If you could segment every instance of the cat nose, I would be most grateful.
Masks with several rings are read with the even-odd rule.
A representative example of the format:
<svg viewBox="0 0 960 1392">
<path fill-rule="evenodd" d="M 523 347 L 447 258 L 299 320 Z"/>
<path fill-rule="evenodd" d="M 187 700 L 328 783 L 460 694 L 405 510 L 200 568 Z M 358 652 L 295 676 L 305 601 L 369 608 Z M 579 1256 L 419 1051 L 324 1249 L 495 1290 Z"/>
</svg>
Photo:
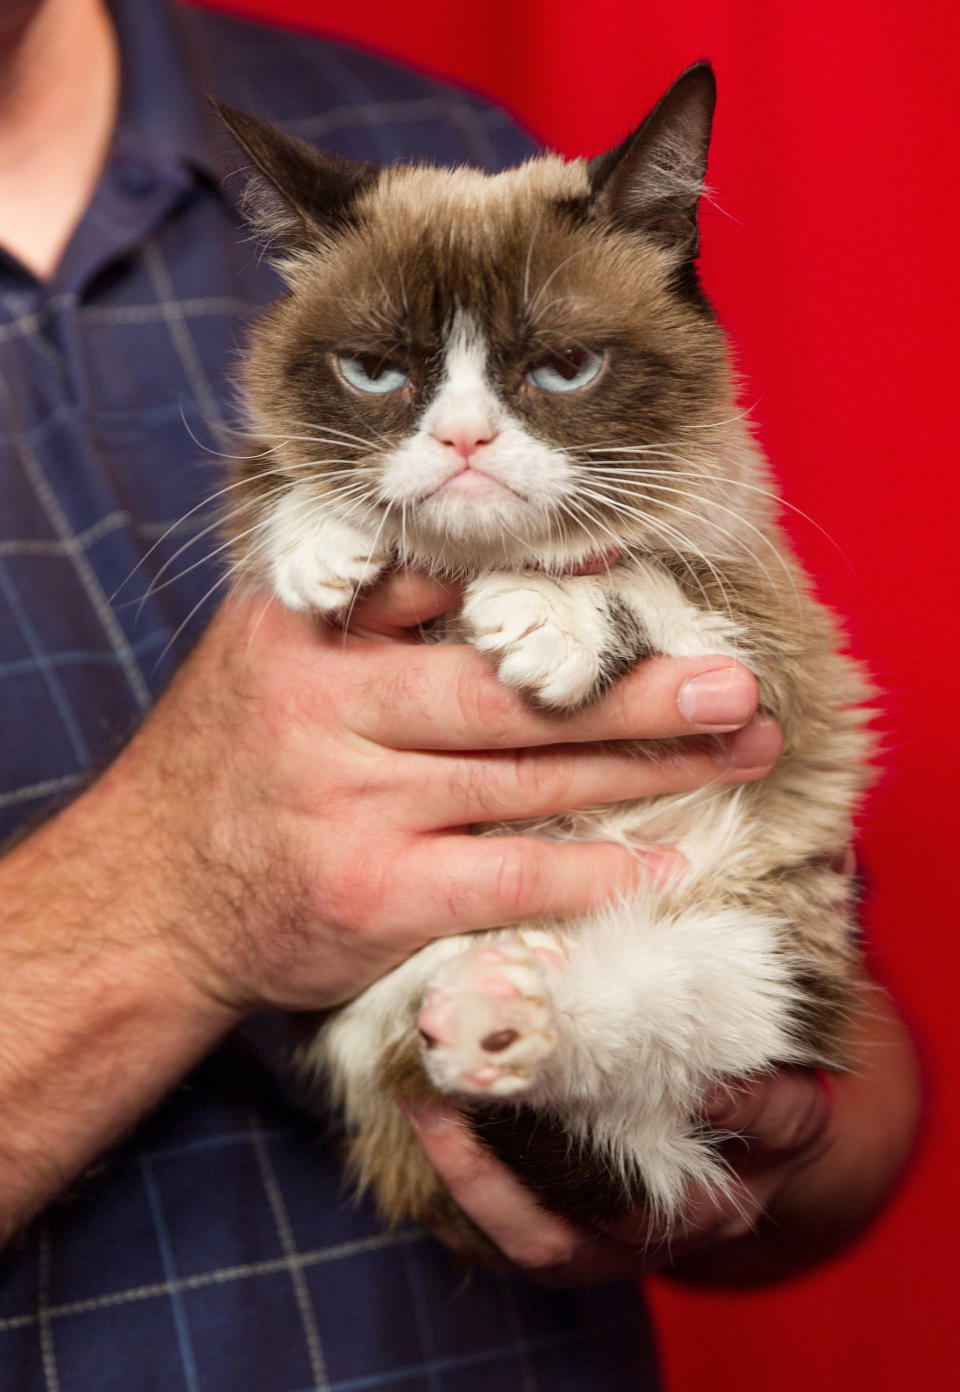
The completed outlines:
<svg viewBox="0 0 960 1392">
<path fill-rule="evenodd" d="M 467 463 L 480 447 L 491 443 L 496 437 L 497 431 L 491 427 L 473 426 L 475 427 L 461 427 L 438 433 L 437 437 L 443 445 L 451 448 Z"/>
</svg>

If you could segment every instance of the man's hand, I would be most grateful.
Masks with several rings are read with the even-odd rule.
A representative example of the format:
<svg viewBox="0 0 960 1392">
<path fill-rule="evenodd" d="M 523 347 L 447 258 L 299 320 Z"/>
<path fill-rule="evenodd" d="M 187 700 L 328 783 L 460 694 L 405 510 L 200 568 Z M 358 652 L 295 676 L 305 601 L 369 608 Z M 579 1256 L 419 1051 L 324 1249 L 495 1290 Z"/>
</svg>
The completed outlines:
<svg viewBox="0 0 960 1392">
<path fill-rule="evenodd" d="M 285 611 L 262 596 L 228 600 L 136 738 L 84 794 L 0 859 L 0 976 L 5 986 L 0 1020 L 0 1238 L 32 1213 L 143 1113 L 247 1011 L 258 1007 L 321 1008 L 346 999 L 435 936 L 552 915 L 574 915 L 646 875 L 670 873 L 671 854 L 635 856 L 614 845 L 555 845 L 529 837 L 476 837 L 466 833 L 471 823 L 539 816 L 567 808 L 762 776 L 779 755 L 779 731 L 768 719 L 755 719 L 756 683 L 727 658 L 647 662 L 592 709 L 567 720 L 532 713 L 471 648 L 420 646 L 415 625 L 459 603 L 459 595 L 415 576 L 397 575 L 357 607 L 349 635 Z M 701 751 L 654 763 L 606 742 L 732 730 Z"/>
<path fill-rule="evenodd" d="M 462 1127 L 454 1110 L 406 1110 L 425 1150 L 460 1206 L 500 1249 L 508 1263 L 542 1285 L 577 1286 L 661 1272 L 695 1284 L 748 1285 L 783 1278 L 838 1251 L 857 1235 L 889 1194 L 907 1159 L 916 1125 L 919 1093 L 914 1053 L 906 1031 L 880 992 L 872 990 L 854 1034 L 855 1071 L 829 1079 L 810 1071 L 787 1067 L 767 1076 L 745 1080 L 704 1100 L 704 1119 L 731 1138 L 723 1148 L 737 1185 L 726 1198 L 696 1188 L 689 1193 L 680 1232 L 668 1239 L 644 1210 L 592 1231 L 541 1208 L 521 1182 Z"/>
<path fill-rule="evenodd" d="M 645 875 L 670 873 L 670 851 L 634 854 L 610 843 L 557 844 L 531 837 L 468 835 L 471 823 L 542 816 L 569 808 L 762 776 L 779 752 L 779 731 L 762 717 L 713 749 L 655 762 L 604 742 L 742 727 L 756 708 L 755 680 L 727 658 L 650 662 L 589 711 L 569 719 L 533 713 L 468 646 L 417 646 L 406 641 L 416 620 L 457 602 L 458 595 L 403 575 L 357 610 L 357 628 L 346 634 L 258 598 L 232 599 L 222 611 L 144 730 L 108 777 L 150 788 L 151 807 L 143 809 L 151 841 L 177 874 L 179 894 L 168 908 L 170 941 L 189 975 L 201 988 L 238 1011 L 264 1004 L 315 1009 L 342 1001 L 436 936 L 585 911 Z M 681 704 L 699 690 L 708 703 L 693 724 Z"/>
</svg>

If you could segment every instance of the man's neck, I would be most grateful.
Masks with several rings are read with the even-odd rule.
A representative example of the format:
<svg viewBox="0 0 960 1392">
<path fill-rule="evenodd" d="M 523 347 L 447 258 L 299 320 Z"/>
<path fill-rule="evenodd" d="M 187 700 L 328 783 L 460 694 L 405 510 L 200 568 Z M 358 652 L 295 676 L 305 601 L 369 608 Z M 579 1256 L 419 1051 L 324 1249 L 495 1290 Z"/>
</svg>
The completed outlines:
<svg viewBox="0 0 960 1392">
<path fill-rule="evenodd" d="M 114 126 L 120 83 L 120 66 L 116 38 L 104 0 L 23 0 L 4 6 L 0 19 L 0 245 L 41 278 L 51 277 L 89 201 L 105 157 Z"/>
</svg>

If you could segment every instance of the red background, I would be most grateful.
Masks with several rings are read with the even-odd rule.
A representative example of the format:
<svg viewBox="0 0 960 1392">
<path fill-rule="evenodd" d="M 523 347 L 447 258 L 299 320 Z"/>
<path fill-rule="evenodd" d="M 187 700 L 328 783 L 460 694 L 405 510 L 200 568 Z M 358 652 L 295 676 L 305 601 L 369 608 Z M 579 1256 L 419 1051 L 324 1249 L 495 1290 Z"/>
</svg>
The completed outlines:
<svg viewBox="0 0 960 1392">
<path fill-rule="evenodd" d="M 953 697 L 960 675 L 954 623 L 957 526 L 955 343 L 960 315 L 955 95 L 960 10 L 907 0 L 811 0 L 784 5 L 744 0 L 529 0 L 458 7 L 445 0 L 373 0 L 343 9 L 320 0 L 207 0 L 235 11 L 348 37 L 495 96 L 553 146 L 568 154 L 596 153 L 627 132 L 681 69 L 698 56 L 712 57 L 719 75 L 720 101 L 709 177 L 720 204 L 705 216 L 703 261 L 706 284 L 733 335 L 750 403 L 788 498 L 832 538 L 800 519 L 792 530 L 827 599 L 848 617 L 854 650 L 868 660 L 885 692 L 886 772 L 863 825 L 863 857 L 874 885 L 868 923 L 879 966 L 919 1035 L 930 1087 L 926 1135 L 911 1176 L 886 1216 L 857 1250 L 829 1268 L 790 1286 L 749 1296 L 691 1295 L 657 1283 L 653 1292 L 670 1392 L 791 1392 L 957 1386 L 954 1156 L 957 1140 L 955 1014 L 960 964 L 953 940 L 954 807 L 958 768 Z"/>
</svg>

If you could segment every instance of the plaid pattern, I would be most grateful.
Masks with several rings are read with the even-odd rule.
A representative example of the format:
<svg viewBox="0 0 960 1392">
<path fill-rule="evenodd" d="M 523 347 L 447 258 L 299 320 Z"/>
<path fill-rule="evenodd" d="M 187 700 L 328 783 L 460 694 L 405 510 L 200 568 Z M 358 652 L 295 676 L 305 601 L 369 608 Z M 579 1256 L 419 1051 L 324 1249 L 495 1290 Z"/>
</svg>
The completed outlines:
<svg viewBox="0 0 960 1392">
<path fill-rule="evenodd" d="M 529 145 L 504 116 L 477 101 L 346 49 L 148 0 L 114 0 L 125 65 L 122 111 L 108 166 L 53 283 L 42 287 L 0 252 L 0 837 L 14 832 L 79 783 L 144 713 L 216 604 L 219 573 L 204 502 L 220 487 L 215 451 L 229 421 L 229 374 L 247 319 L 279 289 L 240 225 L 231 173 L 239 161 L 212 125 L 203 94 L 212 91 L 349 157 L 505 164 L 525 155 Z M 384 1234 L 370 1210 L 344 1195 L 328 1125 L 293 1105 L 280 1080 L 285 1022 L 266 1016 L 239 1032 L 184 1084 L 128 1144 L 109 1157 L 0 1261 L 0 1392 L 308 1392 L 390 1388 L 402 1392 L 578 1392 L 653 1388 L 649 1337 L 632 1288 L 555 1295 L 491 1274 L 467 1283 L 441 1250 L 414 1230 Z"/>
</svg>

